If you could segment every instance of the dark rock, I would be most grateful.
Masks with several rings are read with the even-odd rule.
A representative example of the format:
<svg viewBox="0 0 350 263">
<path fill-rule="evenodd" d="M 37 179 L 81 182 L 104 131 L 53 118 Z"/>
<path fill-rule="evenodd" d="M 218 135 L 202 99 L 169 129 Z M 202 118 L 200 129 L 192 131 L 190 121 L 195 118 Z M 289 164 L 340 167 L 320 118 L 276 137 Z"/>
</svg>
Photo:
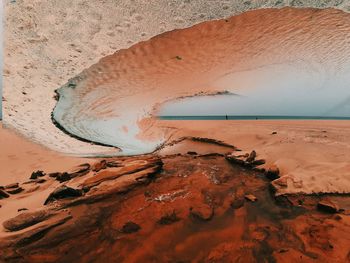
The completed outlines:
<svg viewBox="0 0 350 263">
<path fill-rule="evenodd" d="M 69 180 L 73 178 L 71 176 L 69 173 L 65 172 L 61 173 L 60 173 L 56 176 L 56 180 L 60 182 L 61 183 Z"/>
<path fill-rule="evenodd" d="M 24 189 L 21 187 L 18 187 L 18 188 L 5 190 L 7 191 L 7 193 L 14 195 L 12 194 L 17 194 L 23 191 Z"/>
<path fill-rule="evenodd" d="M 254 161 L 257 155 L 254 149 L 249 155 L 246 160 L 246 162 L 250 162 L 249 163 Z"/>
<path fill-rule="evenodd" d="M 275 165 L 271 165 L 273 166 L 270 166 L 266 172 L 266 177 L 270 180 L 274 180 L 279 178 L 280 176 L 279 177 L 280 172 L 278 167 Z"/>
<path fill-rule="evenodd" d="M 175 211 L 172 212 L 172 213 L 164 215 L 165 216 L 162 216 L 158 222 L 159 224 L 164 225 L 168 225 L 176 222 L 180 220 L 179 216 L 178 218 Z"/>
<path fill-rule="evenodd" d="M 255 160 L 249 163 L 252 164 L 250 165 L 257 166 L 262 165 L 266 163 L 267 162 L 263 159 L 258 159 L 260 160 Z"/>
<path fill-rule="evenodd" d="M 130 222 L 125 223 L 120 231 L 120 232 L 128 234 L 136 232 L 137 232 L 142 228 L 139 225 L 133 222 L 129 221 Z"/>
<path fill-rule="evenodd" d="M 72 178 L 79 176 L 82 176 L 88 173 L 89 173 L 91 167 L 89 163 L 84 163 L 82 164 L 81 164 L 67 172 L 70 176 Z"/>
<path fill-rule="evenodd" d="M 15 217 L 8 220 L 3 223 L 4 228 L 10 231 L 17 231 L 28 227 L 38 223 L 46 219 L 52 215 L 52 212 L 50 212 L 46 210 L 38 210 L 40 211 L 30 212 L 25 212 L 20 214 Z"/>
<path fill-rule="evenodd" d="M 191 207 L 190 210 L 190 215 L 194 218 L 203 221 L 207 221 L 211 220 L 214 215 L 214 211 L 213 208 L 205 204 L 201 205 L 199 205 L 195 207 Z"/>
<path fill-rule="evenodd" d="M 274 131 L 273 133 L 272 131 L 272 135 L 274 135 L 278 133 Z"/>
<path fill-rule="evenodd" d="M 75 189 L 68 187 L 67 188 L 66 184 L 55 189 L 49 196 L 46 200 L 44 204 L 45 205 L 54 201 L 61 199 L 73 197 L 78 197 L 82 196 L 83 192 L 83 191 L 79 189 Z"/>
<path fill-rule="evenodd" d="M 9 194 L 8 194 L 3 190 L 0 189 L 0 199 L 7 198 L 9 197 Z"/>
<path fill-rule="evenodd" d="M 95 163 L 91 166 L 91 170 L 95 172 L 97 172 L 103 169 L 106 169 L 107 167 L 107 162 L 106 160 L 102 160 L 100 161 Z"/>
<path fill-rule="evenodd" d="M 26 208 L 21 208 L 17 210 L 19 212 L 29 210 Z"/>
<path fill-rule="evenodd" d="M 197 152 L 193 151 L 188 151 L 187 154 L 190 155 L 197 155 Z"/>
<path fill-rule="evenodd" d="M 234 198 L 231 203 L 232 204 L 230 204 L 232 208 L 237 209 L 241 208 L 244 204 L 244 198 Z"/>
<path fill-rule="evenodd" d="M 249 201 L 253 202 L 257 201 L 257 197 L 251 194 L 247 194 L 246 196 L 245 194 L 245 199 L 247 199 Z"/>
<path fill-rule="evenodd" d="M 329 213 L 335 213 L 339 212 L 339 208 L 336 204 L 331 201 L 323 200 L 324 201 L 320 201 L 317 205 L 318 210 Z"/>
<path fill-rule="evenodd" d="M 62 173 L 56 172 L 48 174 L 49 177 L 55 178 L 61 174 Z"/>
<path fill-rule="evenodd" d="M 8 189 L 17 188 L 19 187 L 19 184 L 18 183 L 14 183 L 12 184 L 11 184 L 4 186 L 4 189 Z"/>
<path fill-rule="evenodd" d="M 40 179 L 37 179 L 33 182 L 40 184 L 44 183 L 45 181 L 46 183 L 46 179 L 42 178 L 38 178 Z"/>
<path fill-rule="evenodd" d="M 108 160 L 107 163 L 107 167 L 119 167 L 123 166 L 122 162 L 117 160 Z"/>
<path fill-rule="evenodd" d="M 38 179 L 36 178 L 41 177 L 45 176 L 45 173 L 43 171 L 39 170 L 34 172 L 31 174 L 30 180 L 31 179 Z"/>
</svg>

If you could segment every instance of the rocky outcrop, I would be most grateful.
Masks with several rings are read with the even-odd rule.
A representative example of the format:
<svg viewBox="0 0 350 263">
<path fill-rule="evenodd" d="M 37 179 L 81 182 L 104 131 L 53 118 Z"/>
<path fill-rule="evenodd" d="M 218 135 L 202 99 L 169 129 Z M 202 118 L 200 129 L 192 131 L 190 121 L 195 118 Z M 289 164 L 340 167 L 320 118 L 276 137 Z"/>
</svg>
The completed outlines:
<svg viewBox="0 0 350 263">
<path fill-rule="evenodd" d="M 318 202 L 317 206 L 318 210 L 328 213 L 335 213 L 339 212 L 339 208 L 338 205 L 331 201 L 327 200 L 323 200 L 319 202 Z"/>
<path fill-rule="evenodd" d="M 11 231 L 17 231 L 28 227 L 38 223 L 47 219 L 54 214 L 52 212 L 48 210 L 38 210 L 40 211 L 30 212 L 24 212 L 15 217 L 8 220 L 3 223 L 3 226 L 6 230 Z"/>
<path fill-rule="evenodd" d="M 63 199 L 67 198 L 78 197 L 82 196 L 83 192 L 82 190 L 78 189 L 74 189 L 65 185 L 63 185 L 59 187 L 50 194 L 44 203 L 44 205 L 46 205 L 57 200 Z"/>
<path fill-rule="evenodd" d="M 0 189 L 0 199 L 7 198 L 9 197 L 9 193 L 8 195 L 4 190 Z"/>
<path fill-rule="evenodd" d="M 265 174 L 268 179 L 270 180 L 274 180 L 279 178 L 280 172 L 279 168 L 275 165 L 271 165 L 267 170 Z"/>
<path fill-rule="evenodd" d="M 85 189 L 89 189 L 100 184 L 101 183 L 107 181 L 114 180 L 122 176 L 129 174 L 133 174 L 140 173 L 139 177 L 135 179 L 139 181 L 144 179 L 145 174 L 148 176 L 153 174 L 159 172 L 161 168 L 163 163 L 162 163 L 161 159 L 154 157 L 147 157 L 143 159 L 136 159 L 129 162 L 124 166 L 112 168 L 108 170 L 98 172 L 96 175 L 85 180 L 81 185 Z"/>
<path fill-rule="evenodd" d="M 41 177 L 45 176 L 45 173 L 43 171 L 39 170 L 34 172 L 33 172 L 30 177 L 30 179 L 38 179 L 36 178 Z"/>
<path fill-rule="evenodd" d="M 251 168 L 265 164 L 265 160 L 263 159 L 256 159 L 257 155 L 257 154 L 254 150 L 249 153 L 236 155 L 232 153 L 233 154 L 230 154 L 226 155 L 226 158 L 229 162 L 243 166 Z"/>
<path fill-rule="evenodd" d="M 0 262 L 76 262 L 101 261 L 122 262 L 126 259 L 135 262 L 151 261 L 150 258 L 160 262 L 176 262 L 195 257 L 197 261 L 228 262 L 233 259 L 237 261 L 258 262 L 262 259 L 271 262 L 293 259 L 324 259 L 329 263 L 336 257 L 347 263 L 347 253 L 345 249 L 350 231 L 347 213 L 330 203 L 326 196 L 279 196 L 286 202 L 277 202 L 268 189 L 269 182 L 264 178 L 264 174 L 248 167 L 228 163 L 224 156 L 218 155 L 203 156 L 183 154 L 161 158 L 154 156 L 146 156 L 106 159 L 112 166 L 95 173 L 88 173 L 56 189 L 48 198 L 47 203 L 55 201 L 54 204 L 33 212 L 26 211 L 6 221 L 4 227 L 7 236 L 0 239 Z M 323 211 L 337 211 L 337 215 L 315 211 L 321 204 Z M 86 185 L 85 191 L 71 187 L 81 183 Z M 335 196 L 331 198 L 333 204 L 342 196 Z M 45 178 L 52 183 L 55 178 Z M 219 183 L 211 178 L 218 178 Z"/>
</svg>

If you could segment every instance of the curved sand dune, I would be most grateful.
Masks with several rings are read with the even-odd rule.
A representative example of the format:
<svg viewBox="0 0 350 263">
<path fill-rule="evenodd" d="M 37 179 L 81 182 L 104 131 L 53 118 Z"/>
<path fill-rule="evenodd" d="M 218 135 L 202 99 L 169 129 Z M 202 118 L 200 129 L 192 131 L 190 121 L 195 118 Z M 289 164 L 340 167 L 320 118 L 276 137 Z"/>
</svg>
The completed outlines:
<svg viewBox="0 0 350 263">
<path fill-rule="evenodd" d="M 14 1 L 5 1 L 4 90 L 3 115 L 4 126 L 15 129 L 25 136 L 54 150 L 67 153 L 78 153 L 84 155 L 104 152 L 115 152 L 115 150 L 82 142 L 68 136 L 54 126 L 51 120 L 51 111 L 56 103 L 53 98 L 55 90 L 84 69 L 97 62 L 100 58 L 145 39 L 169 30 L 188 27 L 200 22 L 228 17 L 248 10 L 261 8 L 272 7 L 280 8 L 284 6 L 325 8 L 332 7 L 348 12 L 350 8 L 350 2 L 334 0 L 328 1 L 311 0 L 299 1 L 277 1 L 263 0 L 241 1 L 232 0 L 220 1 L 190 1 L 184 0 L 156 1 L 146 6 L 143 0 L 122 0 L 117 2 L 110 0 L 93 2 L 84 0 L 78 0 L 74 1 L 64 0 L 57 2 L 53 5 L 52 1 L 34 1 L 30 0 Z"/>
<path fill-rule="evenodd" d="M 169 135 L 166 129 L 156 128 L 154 116 L 162 103 L 187 96 L 213 94 L 225 91 L 237 93 L 248 92 L 253 93 L 262 85 L 266 85 L 262 76 L 273 77 L 282 69 L 292 75 L 284 81 L 295 82 L 295 90 L 301 84 L 293 78 L 306 74 L 313 77 L 304 84 L 309 93 L 320 97 L 325 109 L 334 107 L 325 105 L 331 99 L 341 103 L 344 98 L 349 97 L 349 91 L 346 86 L 350 81 L 349 67 L 350 63 L 350 15 L 342 11 L 331 9 L 304 9 L 284 8 L 282 9 L 265 9 L 250 11 L 228 19 L 206 22 L 187 29 L 168 32 L 101 59 L 98 63 L 85 70 L 58 90 L 60 97 L 53 114 L 54 119 L 68 132 L 87 140 L 118 147 L 122 150 L 121 154 L 140 154 L 152 152 L 164 142 Z M 335 98 L 330 98 L 328 94 L 335 94 Z"/>
</svg>

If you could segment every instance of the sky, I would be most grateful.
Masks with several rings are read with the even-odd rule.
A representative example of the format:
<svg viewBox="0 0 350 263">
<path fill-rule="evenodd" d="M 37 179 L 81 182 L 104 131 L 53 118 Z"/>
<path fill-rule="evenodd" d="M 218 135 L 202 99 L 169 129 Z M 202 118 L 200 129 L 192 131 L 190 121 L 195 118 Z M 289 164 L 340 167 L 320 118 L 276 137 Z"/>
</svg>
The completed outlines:
<svg viewBox="0 0 350 263">
<path fill-rule="evenodd" d="M 229 91 L 237 95 L 206 96 L 189 98 L 175 101 L 165 104 L 161 110 L 159 115 L 166 116 L 186 116 L 191 115 L 195 116 L 208 115 L 234 115 L 238 116 L 242 115 L 265 116 L 269 115 L 276 116 L 343 117 L 350 117 L 350 92 L 348 86 L 350 82 L 350 75 L 347 69 L 350 69 L 350 65 L 343 71 L 339 71 L 335 73 L 330 69 L 324 66 L 318 70 L 314 70 L 310 65 L 304 65 L 308 68 L 287 64 L 283 65 L 279 64 L 250 71 L 234 73 L 215 82 L 210 85 L 221 91 Z"/>
</svg>

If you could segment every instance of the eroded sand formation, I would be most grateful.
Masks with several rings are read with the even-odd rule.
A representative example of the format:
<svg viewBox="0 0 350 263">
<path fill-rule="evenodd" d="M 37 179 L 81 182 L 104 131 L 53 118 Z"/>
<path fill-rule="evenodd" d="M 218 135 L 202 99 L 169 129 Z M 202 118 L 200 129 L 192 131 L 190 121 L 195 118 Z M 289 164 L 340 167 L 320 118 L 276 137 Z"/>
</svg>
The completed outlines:
<svg viewBox="0 0 350 263">
<path fill-rule="evenodd" d="M 187 48 L 182 55 L 176 54 L 178 46 L 171 46 L 175 56 L 170 58 L 165 51 L 163 58 L 151 53 L 153 42 L 170 42 L 165 36 L 179 36 L 185 47 L 188 39 L 180 34 L 191 34 L 201 28 L 205 29 L 203 35 L 216 36 L 214 31 L 231 39 L 225 42 L 231 52 L 234 47 L 229 44 L 232 39 L 231 31 L 224 32 L 226 27 L 232 27 L 238 35 L 250 41 L 249 35 L 231 22 L 238 21 L 247 32 L 250 26 L 245 23 L 255 14 L 287 14 L 275 22 L 285 22 L 288 15 L 300 28 L 285 24 L 291 34 L 304 44 L 296 43 L 297 51 L 283 43 L 283 37 L 269 46 L 262 40 L 261 57 L 257 56 L 255 61 L 286 61 L 284 49 L 288 46 L 290 55 L 303 61 L 307 58 L 307 64 L 297 62 L 297 66 L 313 65 L 322 72 L 336 72 L 336 77 L 346 76 L 348 26 L 349 20 L 347 13 L 350 5 L 348 1 L 247 1 L 238 3 L 234 1 L 203 2 L 189 1 L 160 2 L 146 5 L 141 1 L 121 2 L 117 5 L 112 1 L 93 3 L 85 1 L 61 1 L 53 6 L 49 1 L 6 1 L 4 96 L 4 125 L 13 128 L 37 142 L 59 151 L 81 155 L 115 154 L 118 150 L 76 140 L 55 127 L 51 120 L 51 112 L 56 104 L 54 90 L 104 56 L 163 32 L 177 28 L 185 28 L 204 21 L 226 17 L 260 7 L 282 7 L 286 5 L 308 7 L 334 7 L 338 9 L 316 10 L 309 9 L 297 10 L 290 9 L 257 11 L 222 21 L 208 22 L 191 29 L 167 33 L 106 58 L 85 72 L 90 72 L 120 56 L 141 57 L 142 61 L 120 61 L 119 67 L 134 71 L 139 67 L 145 71 L 139 71 L 135 89 L 122 89 L 125 97 L 128 92 L 133 95 L 139 85 L 155 83 L 157 87 L 167 84 L 165 91 L 171 87 L 179 88 L 178 78 L 171 82 L 165 78 L 172 72 L 176 78 L 183 70 L 192 71 L 192 66 L 204 65 L 201 70 L 213 70 L 206 62 L 207 53 L 188 60 L 193 51 Z M 79 136 L 117 143 L 122 139 L 122 144 L 129 149 L 129 154 L 150 151 L 170 137 L 171 141 L 183 136 L 213 137 L 247 150 L 254 149 L 260 152 L 269 163 L 277 163 L 289 179 L 283 193 L 350 192 L 349 163 L 345 160 L 349 153 L 348 123 L 334 122 L 308 124 L 302 123 L 295 125 L 295 129 L 279 122 L 274 124 L 238 122 L 227 125 L 215 124 L 215 129 L 208 123 L 194 126 L 172 123 L 156 122 L 149 118 L 136 122 L 136 118 L 149 116 L 154 105 L 153 93 L 144 92 L 144 97 L 133 102 L 149 105 L 145 112 L 128 112 L 124 109 L 136 108 L 129 100 L 119 101 L 125 123 L 119 131 L 100 131 L 98 127 L 106 120 L 100 117 L 95 125 L 86 129 L 91 120 L 96 120 L 96 115 L 116 117 L 115 107 L 109 107 L 119 95 L 104 98 L 89 104 L 89 97 L 85 96 L 89 116 L 84 120 L 79 119 L 78 112 L 86 109 L 74 107 L 75 111 L 66 113 L 68 124 Z M 232 56 L 217 57 L 222 65 L 211 76 L 217 76 L 231 68 L 250 67 L 251 58 L 232 61 L 237 52 L 233 49 Z M 110 67 L 106 66 L 107 73 L 89 80 L 104 83 L 104 87 L 97 92 L 103 97 L 101 90 L 109 91 L 114 84 L 107 81 L 116 77 Z M 230 89 L 219 84 L 216 86 L 197 86 L 198 91 L 213 92 Z M 320 39 L 311 45 L 308 35 L 302 35 L 303 28 L 315 33 Z M 148 69 L 159 75 L 159 82 L 146 75 L 144 83 L 142 77 Z M 186 85 L 198 84 L 198 79 L 192 83 L 194 76 L 189 74 L 190 82 L 180 76 Z M 155 103 L 177 98 L 160 93 L 161 99 Z M 133 85 L 126 77 L 132 72 L 122 72 L 125 85 Z M 156 67 L 157 61 L 166 61 L 167 68 Z M 221 43 L 213 41 L 213 49 L 220 48 Z M 276 129 L 280 133 L 274 137 L 268 135 Z M 249 52 L 249 47 L 242 42 L 240 47 Z M 274 21 L 265 28 L 275 28 Z M 204 45 L 202 50 L 210 52 L 210 48 Z M 271 22 L 268 15 L 261 20 Z M 143 61 L 142 54 L 151 56 Z M 209 83 L 196 71 L 205 84 Z M 194 95 L 192 91 L 181 96 Z M 281 36 L 289 37 L 285 34 L 280 30 Z M 77 120 L 76 128 L 71 124 Z M 125 146 L 125 139 L 131 144 Z M 66 89 L 68 93 L 75 89 Z M 116 123 L 111 122 L 112 129 Z M 208 44 L 212 42 L 205 38 Z M 130 54 L 132 50 L 138 52 Z"/>
<path fill-rule="evenodd" d="M 6 126 L 13 128 L 35 141 L 56 150 L 70 153 L 78 151 L 82 154 L 101 152 L 112 152 L 108 148 L 96 146 L 80 142 L 67 136 L 53 125 L 51 121 L 51 110 L 55 107 L 54 90 L 63 85 L 66 81 L 103 57 L 120 49 L 128 47 L 140 41 L 170 30 L 189 27 L 200 22 L 228 17 L 248 10 L 271 7 L 280 8 L 284 6 L 325 8 L 332 7 L 340 9 L 346 12 L 350 9 L 350 1 L 327 1 L 191 1 L 158 1 L 145 5 L 143 0 L 131 1 L 116 1 L 91 2 L 83 0 L 72 1 L 64 0 L 54 4 L 49 1 L 34 1 L 28 0 L 14 1 L 6 0 L 5 5 L 6 19 L 5 23 L 4 108 L 4 121 Z"/>
<path fill-rule="evenodd" d="M 85 70 L 58 90 L 59 99 L 52 116 L 68 132 L 84 139 L 118 147 L 123 155 L 143 154 L 152 152 L 162 145 L 169 135 L 156 126 L 155 115 L 160 105 L 167 101 L 185 97 L 228 92 L 243 94 L 247 90 L 262 88 L 260 83 L 255 84 L 252 80 L 260 74 L 259 70 L 274 66 L 283 67 L 299 68 L 311 75 L 318 71 L 322 72 L 322 77 L 338 79 L 337 83 L 326 83 L 317 76 L 318 85 L 305 87 L 324 99 L 324 108 L 328 109 L 329 95 L 323 95 L 324 91 L 331 89 L 339 98 L 339 104 L 350 95 L 346 86 L 350 81 L 349 67 L 350 53 L 350 15 L 338 10 L 332 10 L 282 8 L 284 9 L 264 9 L 247 12 L 227 19 L 202 23 L 191 28 L 165 33 L 104 58 L 100 62 Z M 271 74 L 278 74 L 274 69 Z M 294 81 L 288 78 L 284 81 Z"/>
</svg>

